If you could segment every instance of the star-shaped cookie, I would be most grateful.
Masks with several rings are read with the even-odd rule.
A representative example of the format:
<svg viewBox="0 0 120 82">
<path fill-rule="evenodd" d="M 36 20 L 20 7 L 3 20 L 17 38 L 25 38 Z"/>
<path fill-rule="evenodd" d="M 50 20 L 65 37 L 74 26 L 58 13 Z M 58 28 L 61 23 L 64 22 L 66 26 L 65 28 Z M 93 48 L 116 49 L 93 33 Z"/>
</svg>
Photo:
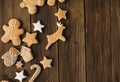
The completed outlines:
<svg viewBox="0 0 120 82">
<path fill-rule="evenodd" d="M 26 35 L 26 36 L 22 41 L 27 43 L 28 47 L 29 47 L 33 44 L 37 44 L 38 42 L 35 37 L 36 37 L 37 33 L 31 33 L 31 34 L 27 32 Z"/>
<path fill-rule="evenodd" d="M 47 59 L 44 55 L 44 59 L 41 61 L 40 62 L 43 66 L 44 69 L 53 67 L 51 66 L 52 60 L 53 59 Z"/>
<path fill-rule="evenodd" d="M 45 25 L 42 25 L 40 21 L 36 22 L 38 23 L 33 23 L 34 29 L 34 31 L 38 31 L 42 33 L 43 33 L 42 30 L 43 27 L 44 29 Z"/>
<path fill-rule="evenodd" d="M 63 11 L 60 7 L 57 13 L 55 13 L 55 16 L 57 16 L 59 21 L 62 19 L 67 19 L 66 15 L 67 11 L 64 10 Z"/>
<path fill-rule="evenodd" d="M 16 72 L 16 76 L 15 79 L 19 80 L 21 82 L 23 82 L 21 81 L 27 77 L 22 73 L 24 73 L 24 69 L 23 71 L 19 72 L 20 73 Z"/>
<path fill-rule="evenodd" d="M 18 68 L 22 68 L 23 64 L 22 61 L 18 61 L 16 64 L 17 69 Z"/>
</svg>

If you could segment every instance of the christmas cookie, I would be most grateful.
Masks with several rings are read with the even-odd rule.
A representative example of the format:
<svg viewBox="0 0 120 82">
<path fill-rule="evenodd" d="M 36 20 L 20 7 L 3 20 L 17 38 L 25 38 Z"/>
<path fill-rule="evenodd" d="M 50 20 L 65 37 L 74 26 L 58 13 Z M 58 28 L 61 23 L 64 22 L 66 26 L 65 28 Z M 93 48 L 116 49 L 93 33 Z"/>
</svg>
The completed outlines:
<svg viewBox="0 0 120 82">
<path fill-rule="evenodd" d="M 35 64 L 31 65 L 31 68 L 30 69 L 32 70 L 36 69 L 35 73 L 33 75 L 30 79 L 29 82 L 35 82 L 33 81 L 37 78 L 41 71 L 41 67 L 39 65 Z"/>
<path fill-rule="evenodd" d="M 65 26 L 61 25 L 63 24 L 57 23 L 58 29 L 56 32 L 50 35 L 47 35 L 48 43 L 46 47 L 46 50 L 54 43 L 58 40 L 66 41 L 64 40 L 66 40 L 64 36 L 62 35 L 63 31 L 65 28 Z"/>
<path fill-rule="evenodd" d="M 24 75 L 24 70 L 20 72 L 16 72 L 16 75 L 15 79 L 19 80 L 21 82 L 23 82 L 21 81 L 27 77 Z"/>
<path fill-rule="evenodd" d="M 44 59 L 41 61 L 40 62 L 43 66 L 44 69 L 53 67 L 51 66 L 52 60 L 53 59 L 47 59 L 44 55 Z"/>
<path fill-rule="evenodd" d="M 40 21 L 36 22 L 38 23 L 33 23 L 34 29 L 34 31 L 38 31 L 42 33 L 43 33 L 42 30 L 43 27 L 44 29 L 45 25 L 42 25 Z"/>
<path fill-rule="evenodd" d="M 64 10 L 63 11 L 60 7 L 57 13 L 55 13 L 55 16 L 57 16 L 59 21 L 62 19 L 67 19 L 66 15 L 67 11 Z"/>
<path fill-rule="evenodd" d="M 17 61 L 16 66 L 18 68 L 22 68 L 23 64 L 22 61 Z"/>
<path fill-rule="evenodd" d="M 14 65 L 18 57 L 19 53 L 19 51 L 15 48 L 11 47 L 9 51 L 4 54 L 4 55 L 0 58 L 5 60 L 4 61 L 5 66 L 9 67 L 13 65 L 13 63 Z"/>
<path fill-rule="evenodd" d="M 20 25 L 20 21 L 17 19 L 10 19 L 9 23 L 7 24 L 10 26 L 4 25 L 3 24 L 3 29 L 5 32 L 5 33 L 1 38 L 1 40 L 5 43 L 6 43 L 11 40 L 14 45 L 17 46 L 21 44 L 20 35 L 21 35 L 25 32 L 24 31 L 23 29 L 19 29 Z"/>
<path fill-rule="evenodd" d="M 26 63 L 32 60 L 33 58 L 32 54 L 31 49 L 24 46 L 22 46 L 20 54 L 21 55 L 23 59 Z"/>
<path fill-rule="evenodd" d="M 31 34 L 27 32 L 26 35 L 26 36 L 22 41 L 27 43 L 28 47 L 29 47 L 34 44 L 37 44 L 38 42 L 35 38 L 37 34 L 38 33 L 31 33 Z"/>
<path fill-rule="evenodd" d="M 56 2 L 56 0 L 47 0 L 47 4 L 50 6 L 54 6 Z M 62 3 L 66 1 L 64 0 L 57 0 Z"/>
<path fill-rule="evenodd" d="M 20 7 L 22 8 L 26 8 L 24 7 L 28 8 L 29 15 L 30 14 L 35 14 L 37 11 L 37 7 L 35 6 L 43 6 L 45 2 L 45 0 L 23 0 L 23 2 L 21 2 Z"/>
</svg>

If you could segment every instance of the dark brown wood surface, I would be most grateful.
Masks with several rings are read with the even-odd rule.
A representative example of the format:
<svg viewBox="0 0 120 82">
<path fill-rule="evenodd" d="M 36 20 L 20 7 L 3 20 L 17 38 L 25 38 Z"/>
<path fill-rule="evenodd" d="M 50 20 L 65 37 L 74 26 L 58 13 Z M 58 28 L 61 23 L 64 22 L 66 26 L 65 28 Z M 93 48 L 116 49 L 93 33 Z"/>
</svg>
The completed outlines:
<svg viewBox="0 0 120 82">
<path fill-rule="evenodd" d="M 120 0 L 66 0 L 66 2 L 62 4 L 58 2 L 55 6 L 51 7 L 46 4 L 42 7 L 37 7 L 38 11 L 37 14 L 33 15 L 29 15 L 27 11 L 27 9 L 22 9 L 18 6 L 22 0 L 0 0 L 0 38 L 4 33 L 2 27 L 4 24 L 8 24 L 9 19 L 12 18 L 17 18 L 21 21 L 22 25 L 20 26 L 24 28 L 26 32 L 34 32 L 32 23 L 36 22 L 41 19 L 42 24 L 45 24 L 45 29 L 43 29 L 44 33 L 42 34 L 38 32 L 37 38 L 39 42 L 37 45 L 33 45 L 31 48 L 35 59 L 28 63 L 24 63 L 24 67 L 21 69 L 17 69 L 15 65 L 11 67 L 5 67 L 5 66 L 2 59 L 0 59 L 0 81 L 4 79 L 6 79 L 12 82 L 20 82 L 16 80 L 14 80 L 16 70 L 17 71 L 25 70 L 25 74 L 29 77 L 23 81 L 28 82 L 35 70 L 30 70 L 30 66 L 35 63 L 40 65 L 42 67 L 42 66 L 39 62 L 44 58 L 42 57 L 46 56 L 49 58 L 53 58 L 53 68 L 44 70 L 42 69 L 42 71 L 35 81 L 36 82 L 120 82 L 120 38 Z M 45 50 L 45 47 L 47 43 L 46 35 L 51 34 L 57 30 L 57 25 L 56 27 L 57 17 L 53 16 L 55 15 L 53 14 L 57 12 L 58 8 L 61 8 L 68 11 L 67 15 L 68 19 L 66 20 L 62 20 L 62 22 L 66 27 L 63 34 L 67 39 L 67 41 L 65 42 L 59 41 L 52 45 L 49 50 Z M 0 57 L 13 46 L 11 42 L 4 44 L 1 40 L 0 42 Z M 21 46 L 27 44 L 23 43 L 19 46 L 15 47 L 20 50 Z M 25 35 L 21 37 L 21 38 L 25 37 Z M 20 57 L 18 60 L 22 60 Z"/>
</svg>

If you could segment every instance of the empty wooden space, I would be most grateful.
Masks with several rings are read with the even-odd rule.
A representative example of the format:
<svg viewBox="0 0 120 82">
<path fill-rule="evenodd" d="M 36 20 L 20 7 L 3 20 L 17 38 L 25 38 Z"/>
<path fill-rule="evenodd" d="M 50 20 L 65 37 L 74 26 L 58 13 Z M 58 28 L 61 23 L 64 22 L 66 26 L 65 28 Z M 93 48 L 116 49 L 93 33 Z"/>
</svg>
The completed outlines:
<svg viewBox="0 0 120 82">
<path fill-rule="evenodd" d="M 18 6 L 22 0 L 0 0 L 0 36 L 1 38 L 4 33 L 2 27 L 4 24 L 8 24 L 9 19 L 12 18 L 17 18 L 21 21 L 22 25 L 21 27 L 25 29 L 26 32 L 34 32 L 32 23 L 37 22 L 39 19 L 45 25 L 44 32 L 42 33 L 38 32 L 37 39 L 39 43 L 30 47 L 34 56 L 34 58 L 31 62 L 27 63 L 24 63 L 24 65 L 22 69 L 17 69 L 15 65 L 11 67 L 6 67 L 4 64 L 2 59 L 0 59 L 0 81 L 4 79 L 6 79 L 12 82 L 20 82 L 14 79 L 15 75 L 15 72 L 18 71 L 25 70 L 25 75 L 29 76 L 22 82 L 28 82 L 35 70 L 30 70 L 30 66 L 33 64 L 37 64 L 41 66 L 40 62 L 43 58 L 45 56 L 54 60 L 52 64 L 53 67 L 50 69 L 45 69 L 44 71 L 42 67 L 42 72 L 40 74 L 36 79 L 35 82 L 120 82 L 120 0 L 66 0 L 66 2 L 62 4 L 58 2 L 55 6 L 51 7 L 46 4 L 42 7 L 37 7 L 38 11 L 37 14 L 33 15 L 29 15 L 27 9 L 22 9 Z M 52 45 L 49 50 L 45 50 L 45 46 L 47 45 L 47 40 L 46 35 L 54 33 L 57 29 L 56 23 L 57 21 L 57 17 L 53 14 L 57 12 L 59 8 L 61 8 L 68 11 L 67 16 L 68 20 L 63 20 L 61 21 L 66 27 L 63 34 L 67 39 L 66 42 L 59 41 Z M 14 45 L 10 42 L 6 44 L 4 43 L 0 40 L 0 57 Z M 26 45 L 27 44 L 23 43 L 19 46 L 14 46 L 16 48 L 20 50 L 22 45 Z M 21 37 L 21 38 L 25 37 L 25 35 Z M 18 59 L 21 60 L 23 59 Z"/>
</svg>

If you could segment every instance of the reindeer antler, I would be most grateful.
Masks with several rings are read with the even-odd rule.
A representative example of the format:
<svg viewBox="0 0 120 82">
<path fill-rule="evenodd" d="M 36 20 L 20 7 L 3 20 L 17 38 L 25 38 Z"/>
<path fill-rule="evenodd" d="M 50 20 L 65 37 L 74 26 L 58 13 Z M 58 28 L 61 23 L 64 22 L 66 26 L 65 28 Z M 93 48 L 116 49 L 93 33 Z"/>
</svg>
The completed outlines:
<svg viewBox="0 0 120 82">
<path fill-rule="evenodd" d="M 58 26 L 62 26 L 64 25 L 60 22 L 61 23 L 57 22 L 57 26 L 60 27 Z"/>
</svg>

